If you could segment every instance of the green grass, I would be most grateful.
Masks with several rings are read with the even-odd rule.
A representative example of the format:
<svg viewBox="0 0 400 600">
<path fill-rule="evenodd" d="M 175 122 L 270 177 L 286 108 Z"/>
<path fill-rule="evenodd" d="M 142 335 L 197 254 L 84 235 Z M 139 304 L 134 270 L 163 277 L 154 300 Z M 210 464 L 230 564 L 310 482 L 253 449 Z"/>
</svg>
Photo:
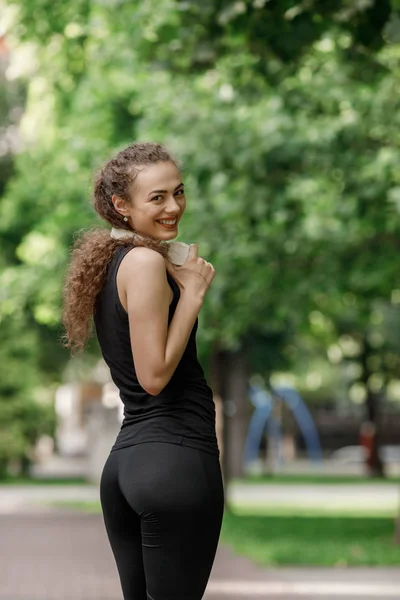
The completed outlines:
<svg viewBox="0 0 400 600">
<path fill-rule="evenodd" d="M 9 476 L 0 478 L 0 486 L 5 485 L 73 485 L 88 484 L 87 480 L 81 477 L 67 478 L 45 478 L 47 477 L 40 478 L 20 477 L 16 477 Z"/>
<path fill-rule="evenodd" d="M 381 479 L 371 478 L 363 476 L 341 476 L 331 475 L 322 474 L 304 474 L 292 475 L 288 474 L 270 475 L 259 475 L 249 476 L 239 479 L 234 479 L 231 483 L 250 484 L 318 484 L 324 485 L 329 484 L 366 484 L 370 483 L 386 485 L 387 484 L 400 484 L 400 477 Z M 88 483 L 86 479 L 82 477 L 56 478 L 44 477 L 40 478 L 20 477 L 7 476 L 0 479 L 0 485 L 76 485 Z"/>
<path fill-rule="evenodd" d="M 267 475 L 253 475 L 238 479 L 234 479 L 231 483 L 250 484 L 318 484 L 324 485 L 329 484 L 380 484 L 384 485 L 391 484 L 400 484 L 400 477 L 382 478 L 371 478 L 366 476 L 340 475 L 327 475 L 322 473 L 320 474 L 299 474 L 293 475 L 289 474 Z"/>
<path fill-rule="evenodd" d="M 58 502 L 51 502 L 49 505 L 58 508 L 69 509 L 92 514 L 96 514 L 101 512 L 101 506 L 99 502 L 74 501 L 60 501 Z"/>
<path fill-rule="evenodd" d="M 383 566 L 398 565 L 400 561 L 400 547 L 394 544 L 394 516 L 324 514 L 304 510 L 289 514 L 276 508 L 269 513 L 265 508 L 261 514 L 253 509 L 252 514 L 246 514 L 246 509 L 234 512 L 226 511 L 224 519 L 221 539 L 238 553 L 244 555 L 261 565 L 268 566 L 305 566 Z"/>
<path fill-rule="evenodd" d="M 352 507 L 330 505 L 321 507 L 310 507 L 298 506 L 294 503 L 291 505 L 280 505 L 272 503 L 254 504 L 250 503 L 246 504 L 230 502 L 229 505 L 231 512 L 238 516 L 267 516 L 290 517 L 297 516 L 312 517 L 316 515 L 320 516 L 357 518 L 361 517 L 366 518 L 384 517 L 393 518 L 395 510 L 391 507 L 385 507 L 367 508 L 361 507 L 356 510 Z"/>
</svg>

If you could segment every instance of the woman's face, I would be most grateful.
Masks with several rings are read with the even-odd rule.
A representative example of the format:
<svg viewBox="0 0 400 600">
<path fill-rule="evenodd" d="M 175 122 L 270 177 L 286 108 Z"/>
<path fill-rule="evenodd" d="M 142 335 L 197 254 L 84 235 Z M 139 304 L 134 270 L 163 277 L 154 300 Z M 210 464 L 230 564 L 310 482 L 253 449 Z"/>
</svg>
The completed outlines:
<svg viewBox="0 0 400 600">
<path fill-rule="evenodd" d="M 132 202 L 123 204 L 125 209 L 123 214 L 127 216 L 132 227 L 139 235 L 147 236 L 161 240 L 170 240 L 178 236 L 178 224 L 185 210 L 186 200 L 180 172 L 172 162 L 159 162 L 141 168 L 132 185 L 131 192 Z"/>
</svg>

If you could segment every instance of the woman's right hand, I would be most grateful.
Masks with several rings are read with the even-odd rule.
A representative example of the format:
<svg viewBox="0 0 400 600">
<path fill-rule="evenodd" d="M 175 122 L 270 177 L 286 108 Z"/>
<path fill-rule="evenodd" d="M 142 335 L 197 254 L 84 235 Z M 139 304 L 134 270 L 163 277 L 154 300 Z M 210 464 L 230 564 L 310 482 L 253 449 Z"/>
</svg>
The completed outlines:
<svg viewBox="0 0 400 600">
<path fill-rule="evenodd" d="M 207 291 L 215 276 L 215 269 L 212 264 L 206 261 L 202 258 L 198 256 L 198 248 L 197 244 L 191 244 L 188 256 L 185 262 L 182 266 L 176 266 L 167 260 L 166 261 L 167 270 L 174 279 L 183 293 L 192 295 L 196 298 L 203 300 Z"/>
</svg>

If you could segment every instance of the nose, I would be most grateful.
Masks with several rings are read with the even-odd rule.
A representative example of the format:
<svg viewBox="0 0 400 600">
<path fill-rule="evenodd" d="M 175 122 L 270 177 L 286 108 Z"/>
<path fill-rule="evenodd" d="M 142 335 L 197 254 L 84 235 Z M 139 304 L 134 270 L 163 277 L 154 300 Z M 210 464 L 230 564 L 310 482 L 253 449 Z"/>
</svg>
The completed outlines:
<svg viewBox="0 0 400 600">
<path fill-rule="evenodd" d="M 168 202 L 166 208 L 166 212 L 170 213 L 174 215 L 179 213 L 180 211 L 180 206 L 173 194 L 168 198 Z"/>
</svg>

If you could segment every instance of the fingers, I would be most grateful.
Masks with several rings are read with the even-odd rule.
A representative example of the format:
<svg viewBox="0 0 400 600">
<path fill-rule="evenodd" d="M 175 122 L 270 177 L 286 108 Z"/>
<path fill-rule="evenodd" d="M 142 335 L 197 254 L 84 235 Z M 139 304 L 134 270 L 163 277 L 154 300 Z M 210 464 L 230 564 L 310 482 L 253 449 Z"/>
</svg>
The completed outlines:
<svg viewBox="0 0 400 600">
<path fill-rule="evenodd" d="M 215 276 L 215 272 L 216 272 L 214 267 L 210 262 L 206 262 L 206 264 L 209 269 L 209 274 L 208 278 L 210 285 L 213 280 Z"/>
<path fill-rule="evenodd" d="M 184 281 L 188 277 L 190 272 L 197 273 L 202 276 L 208 285 L 209 286 L 212 282 L 215 276 L 215 269 L 212 263 L 208 262 L 203 258 L 198 256 L 198 244 L 190 244 L 190 247 L 187 259 L 181 266 L 175 265 L 167 259 L 166 262 L 167 271 L 177 280 L 179 285 L 184 285 Z"/>
<path fill-rule="evenodd" d="M 200 266 L 199 273 L 204 277 L 208 284 L 209 285 L 210 285 L 214 278 L 215 274 L 215 269 L 213 265 L 205 260 L 199 257 L 198 256 L 197 261 L 197 263 L 202 266 Z"/>
</svg>

